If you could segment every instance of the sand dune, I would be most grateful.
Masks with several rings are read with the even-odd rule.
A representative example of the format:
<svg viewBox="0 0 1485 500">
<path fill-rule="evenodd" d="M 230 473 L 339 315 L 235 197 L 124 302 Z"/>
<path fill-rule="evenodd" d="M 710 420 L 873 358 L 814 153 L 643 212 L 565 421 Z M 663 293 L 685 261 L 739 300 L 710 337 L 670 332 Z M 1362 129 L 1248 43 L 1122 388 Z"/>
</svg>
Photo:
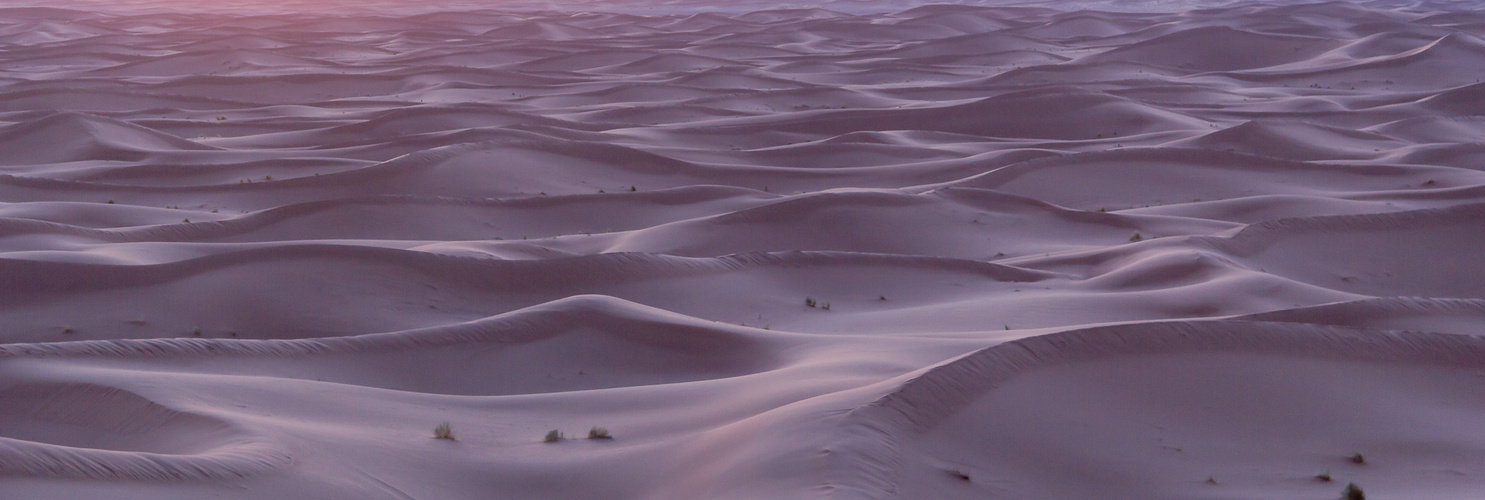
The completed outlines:
<svg viewBox="0 0 1485 500">
<path fill-rule="evenodd" d="M 879 499 L 1334 498 L 1352 481 L 1375 498 L 1478 498 L 1485 489 L 1484 417 L 1485 233 L 1485 20 L 1470 2 L 1431 1 L 1283 4 L 1116 2 L 920 5 L 873 0 L 784 6 L 765 2 L 425 2 L 82 0 L 62 8 L 13 2 L 0 9 L 0 401 L 0 498 Z M 609 429 L 613 439 L 585 439 L 593 426 Z M 444 421 L 456 439 L 434 439 Z"/>
</svg>

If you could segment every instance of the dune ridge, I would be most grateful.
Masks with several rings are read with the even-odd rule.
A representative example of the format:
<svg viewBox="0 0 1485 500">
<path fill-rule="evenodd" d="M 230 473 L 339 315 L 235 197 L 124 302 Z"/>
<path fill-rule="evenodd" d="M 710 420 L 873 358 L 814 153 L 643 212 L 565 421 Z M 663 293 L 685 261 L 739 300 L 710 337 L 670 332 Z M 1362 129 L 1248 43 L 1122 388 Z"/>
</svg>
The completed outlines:
<svg viewBox="0 0 1485 500">
<path fill-rule="evenodd" d="M 605 296 L 575 296 L 477 321 L 409 331 L 377 333 L 348 337 L 305 339 L 130 339 L 33 344 L 9 344 L 0 346 L 0 357 L 157 357 L 226 355 L 265 357 L 322 355 L 343 352 L 396 351 L 470 343 L 511 344 L 529 343 L 550 336 L 553 332 L 582 327 L 594 328 L 603 325 L 606 329 L 640 330 L 647 326 L 669 325 L 673 328 L 680 327 L 671 315 L 660 315 L 646 307 Z M 746 338 L 727 339 L 711 328 L 696 328 L 701 323 L 691 320 L 691 333 L 669 333 L 677 343 L 689 344 L 698 348 L 729 350 L 746 348 L 735 344 L 749 342 Z M 651 338 L 643 331 L 630 335 L 640 341 L 666 342 L 665 338 Z"/>
</svg>

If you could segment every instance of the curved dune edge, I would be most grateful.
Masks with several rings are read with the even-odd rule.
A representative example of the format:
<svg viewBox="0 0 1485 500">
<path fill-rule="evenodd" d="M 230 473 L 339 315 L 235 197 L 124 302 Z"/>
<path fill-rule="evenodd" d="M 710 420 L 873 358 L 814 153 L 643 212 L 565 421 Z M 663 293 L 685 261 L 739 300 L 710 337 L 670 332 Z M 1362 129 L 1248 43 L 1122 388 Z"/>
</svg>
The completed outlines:
<svg viewBox="0 0 1485 500">
<path fill-rule="evenodd" d="M 885 396 L 850 411 L 840 429 L 845 436 L 837 456 L 841 469 L 833 487 L 845 498 L 882 499 L 896 498 L 896 473 L 903 465 L 898 445 L 899 436 L 931 429 L 980 396 L 1027 371 L 1036 368 L 1109 357 L 1184 352 L 1240 351 L 1369 362 L 1470 366 L 1485 364 L 1485 339 L 1461 335 L 1348 329 L 1302 324 L 1249 321 L 1176 321 L 1106 326 L 1048 334 L 1011 341 L 977 351 L 922 371 Z"/>
<path fill-rule="evenodd" d="M 1375 327 L 1376 322 L 1391 319 L 1408 319 L 1440 317 L 1485 318 L 1485 300 L 1460 298 L 1404 297 L 1381 297 L 1377 298 L 1341 302 L 1237 316 L 1229 319 L 1241 321 L 1295 323 L 1360 328 L 1370 326 Z"/>
<path fill-rule="evenodd" d="M 470 322 L 410 330 L 341 337 L 305 339 L 215 339 L 193 338 L 131 339 L 0 345 L 0 359 L 23 357 L 100 357 L 123 358 L 198 356 L 296 357 L 358 352 L 387 352 L 465 344 L 515 344 L 531 342 L 554 336 L 569 328 L 589 326 L 610 330 L 636 330 L 634 334 L 625 334 L 638 340 L 727 347 L 746 350 L 756 347 L 760 340 L 719 330 L 715 325 L 609 296 L 583 295 L 570 297 Z M 652 338 L 674 336 L 672 331 L 653 332 L 635 327 L 652 327 L 660 324 L 688 332 L 689 338 Z"/>
<path fill-rule="evenodd" d="M 1473 203 L 1445 207 L 1372 214 L 1299 217 L 1272 220 L 1243 227 L 1226 239 L 1211 238 L 1219 243 L 1221 249 L 1236 255 L 1250 255 L 1279 242 L 1283 236 L 1314 233 L 1376 231 L 1426 228 L 1457 224 L 1476 224 L 1485 213 L 1485 203 Z"/>
<path fill-rule="evenodd" d="M 10 435 L 0 435 L 0 478 L 10 476 L 102 480 L 118 479 L 156 481 L 235 478 L 259 474 L 293 462 L 292 457 L 280 447 L 219 418 L 170 408 L 133 391 L 99 384 L 42 380 L 22 380 L 7 384 L 0 392 L 8 407 L 0 408 L 0 430 Z M 82 429 L 89 437 L 79 438 L 55 429 L 38 431 L 27 422 L 49 422 L 65 429 Z M 140 438 L 150 443 L 140 448 Z"/>
<path fill-rule="evenodd" d="M 0 437 L 0 477 L 13 476 L 100 480 L 122 479 L 127 480 L 168 481 L 241 478 L 266 472 L 291 463 L 294 459 L 278 447 L 259 441 L 249 441 L 228 445 L 200 454 L 182 455 L 76 448 Z"/>
<path fill-rule="evenodd" d="M 1030 282 L 1053 278 L 1052 273 L 987 262 L 948 258 L 831 251 L 750 252 L 711 258 L 695 258 L 632 252 L 517 261 L 447 255 L 389 248 L 323 243 L 304 243 L 253 247 L 179 261 L 144 265 L 117 265 L 10 259 L 0 259 L 0 275 L 5 277 L 4 285 L 14 290 L 59 291 L 118 288 L 167 282 L 222 268 L 256 262 L 315 258 L 361 260 L 415 269 L 458 282 L 500 280 L 510 283 L 582 283 L 701 275 L 764 267 L 790 268 L 816 266 L 893 265 L 961 272 L 1003 281 Z"/>
</svg>

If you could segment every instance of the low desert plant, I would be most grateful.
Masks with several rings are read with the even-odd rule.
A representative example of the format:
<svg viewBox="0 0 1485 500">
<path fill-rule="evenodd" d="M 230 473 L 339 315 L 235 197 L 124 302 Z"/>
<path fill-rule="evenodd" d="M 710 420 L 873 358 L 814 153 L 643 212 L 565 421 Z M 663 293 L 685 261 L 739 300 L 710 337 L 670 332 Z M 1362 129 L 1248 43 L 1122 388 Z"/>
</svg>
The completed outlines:
<svg viewBox="0 0 1485 500">
<path fill-rule="evenodd" d="M 818 304 L 814 298 L 806 297 L 804 302 L 806 306 L 812 308 L 817 307 Z"/>
<path fill-rule="evenodd" d="M 1329 470 L 1327 470 L 1314 476 L 1314 478 L 1320 481 L 1325 482 L 1329 482 L 1333 479 Z"/>
<path fill-rule="evenodd" d="M 610 440 L 614 438 L 606 428 L 593 426 L 588 433 L 588 439 L 603 439 Z"/>
<path fill-rule="evenodd" d="M 1365 494 L 1363 490 L 1354 483 L 1348 483 L 1342 492 L 1342 497 L 1346 500 L 1365 500 Z"/>
<path fill-rule="evenodd" d="M 1139 232 L 1135 232 L 1130 238 L 1129 241 L 1132 242 L 1138 242 L 1143 240 L 1144 238 Z"/>
<path fill-rule="evenodd" d="M 455 440 L 455 437 L 451 429 L 451 426 L 449 422 L 445 421 L 436 426 L 433 432 L 434 438 L 438 439 Z"/>
<path fill-rule="evenodd" d="M 543 440 L 544 443 L 551 443 L 560 441 L 566 438 L 558 429 L 553 429 L 546 434 Z"/>
<path fill-rule="evenodd" d="M 830 310 L 831 308 L 831 304 L 827 302 L 820 305 L 823 310 Z"/>
<path fill-rule="evenodd" d="M 1348 457 L 1349 461 L 1356 464 L 1365 464 L 1366 461 L 1364 455 L 1361 453 L 1357 452 Z"/>
</svg>

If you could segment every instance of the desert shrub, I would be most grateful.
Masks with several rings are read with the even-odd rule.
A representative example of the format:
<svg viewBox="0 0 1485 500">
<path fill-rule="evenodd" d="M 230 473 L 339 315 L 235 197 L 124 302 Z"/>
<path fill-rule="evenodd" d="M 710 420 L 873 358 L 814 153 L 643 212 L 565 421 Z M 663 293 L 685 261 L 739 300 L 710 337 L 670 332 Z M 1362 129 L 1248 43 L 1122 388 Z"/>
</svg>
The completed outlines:
<svg viewBox="0 0 1485 500">
<path fill-rule="evenodd" d="M 588 433 L 588 439 L 614 439 L 610 433 L 606 428 L 593 426 Z"/>
<path fill-rule="evenodd" d="M 449 422 L 445 421 L 436 426 L 433 432 L 435 438 L 438 439 L 455 440 L 455 438 Z"/>
<path fill-rule="evenodd" d="M 551 443 L 560 441 L 566 438 L 559 430 L 553 429 L 546 434 L 543 440 L 544 443 Z"/>
</svg>

